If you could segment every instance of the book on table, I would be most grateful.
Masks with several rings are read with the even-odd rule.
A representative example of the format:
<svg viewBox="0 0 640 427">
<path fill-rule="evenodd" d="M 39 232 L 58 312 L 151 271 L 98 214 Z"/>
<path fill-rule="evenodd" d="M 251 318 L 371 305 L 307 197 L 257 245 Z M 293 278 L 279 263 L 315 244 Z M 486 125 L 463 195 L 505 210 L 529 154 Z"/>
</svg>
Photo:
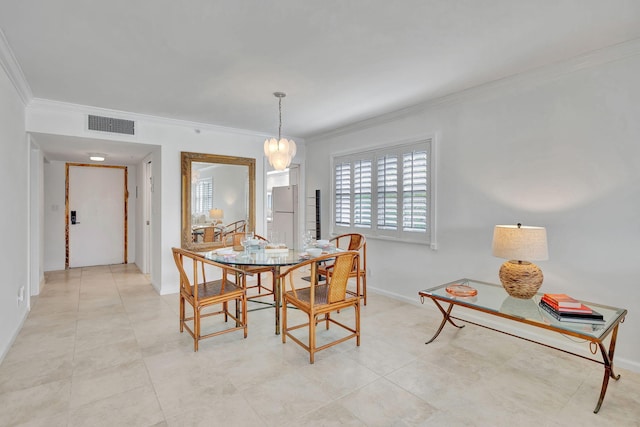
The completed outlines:
<svg viewBox="0 0 640 427">
<path fill-rule="evenodd" d="M 579 308 L 583 305 L 580 301 L 566 294 L 559 294 L 545 293 L 542 297 L 551 301 L 559 307 L 568 308 Z"/>
<path fill-rule="evenodd" d="M 558 305 L 555 301 L 550 298 L 549 299 L 545 293 L 541 299 L 557 311 L 565 313 L 584 313 L 588 314 L 592 313 L 592 309 L 589 307 L 581 303 L 579 308 L 571 307 L 562 307 Z"/>
<path fill-rule="evenodd" d="M 545 312 L 549 314 L 557 320 L 564 322 L 589 323 L 604 323 L 604 318 L 602 314 L 597 312 L 598 311 L 591 310 L 591 313 L 566 313 L 557 311 L 543 300 L 541 300 L 539 305 Z"/>
</svg>

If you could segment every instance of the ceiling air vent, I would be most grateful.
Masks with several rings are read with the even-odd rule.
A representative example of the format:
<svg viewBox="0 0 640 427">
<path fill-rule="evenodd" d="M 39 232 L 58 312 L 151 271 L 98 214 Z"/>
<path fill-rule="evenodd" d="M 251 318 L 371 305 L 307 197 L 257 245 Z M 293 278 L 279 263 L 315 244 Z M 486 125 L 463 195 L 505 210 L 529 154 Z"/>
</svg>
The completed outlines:
<svg viewBox="0 0 640 427">
<path fill-rule="evenodd" d="M 88 129 L 91 130 L 115 133 L 131 135 L 135 135 L 134 121 L 92 115 L 88 115 Z"/>
</svg>

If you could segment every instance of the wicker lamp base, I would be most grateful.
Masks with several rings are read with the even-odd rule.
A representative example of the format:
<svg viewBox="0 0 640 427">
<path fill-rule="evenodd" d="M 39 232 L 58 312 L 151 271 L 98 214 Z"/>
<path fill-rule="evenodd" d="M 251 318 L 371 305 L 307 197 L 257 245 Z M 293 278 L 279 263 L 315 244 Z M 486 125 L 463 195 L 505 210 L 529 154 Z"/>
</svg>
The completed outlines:
<svg viewBox="0 0 640 427">
<path fill-rule="evenodd" d="M 523 299 L 530 299 L 536 294 L 543 281 L 543 275 L 539 267 L 532 263 L 524 261 L 511 260 L 504 263 L 500 268 L 499 275 L 501 282 L 507 293 L 513 297 Z"/>
</svg>

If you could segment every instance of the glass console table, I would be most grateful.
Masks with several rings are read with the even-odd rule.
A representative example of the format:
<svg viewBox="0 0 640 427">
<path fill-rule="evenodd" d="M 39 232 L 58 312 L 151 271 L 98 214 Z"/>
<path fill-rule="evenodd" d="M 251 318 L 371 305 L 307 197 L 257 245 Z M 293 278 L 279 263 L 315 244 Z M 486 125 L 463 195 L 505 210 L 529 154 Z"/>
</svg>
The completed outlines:
<svg viewBox="0 0 640 427">
<path fill-rule="evenodd" d="M 433 301 L 443 316 L 442 321 L 434 335 L 426 344 L 430 343 L 436 339 L 447 323 L 461 329 L 465 325 L 458 325 L 454 320 L 462 321 L 562 351 L 603 365 L 604 375 L 600 395 L 594 413 L 599 411 L 607 389 L 609 378 L 617 380 L 621 377 L 615 374 L 613 368 L 613 360 L 619 324 L 624 321 L 628 310 L 586 302 L 582 302 L 604 316 L 605 323 L 594 324 L 559 321 L 548 314 L 538 305 L 543 294 L 539 293 L 531 299 L 517 299 L 508 295 L 502 286 L 470 279 L 462 279 L 418 292 L 423 304 L 426 297 Z M 527 338 L 516 333 L 507 332 L 452 315 L 453 306 L 458 306 L 528 325 L 579 338 L 588 341 L 591 353 L 595 355 L 599 348 L 603 361 L 598 360 Z M 476 296 L 464 297 L 452 295 L 445 289 L 455 284 L 467 285 L 477 290 Z M 610 336 L 609 347 L 605 348 L 604 340 Z"/>
</svg>

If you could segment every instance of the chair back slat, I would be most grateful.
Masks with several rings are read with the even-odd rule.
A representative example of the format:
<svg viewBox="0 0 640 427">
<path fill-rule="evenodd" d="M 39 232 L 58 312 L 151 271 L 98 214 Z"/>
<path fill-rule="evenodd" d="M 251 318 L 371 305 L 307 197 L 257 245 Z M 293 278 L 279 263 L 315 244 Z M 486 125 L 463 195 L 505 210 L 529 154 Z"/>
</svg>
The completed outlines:
<svg viewBox="0 0 640 427">
<path fill-rule="evenodd" d="M 215 233 L 215 228 L 212 226 L 208 227 L 204 228 L 203 238 L 203 242 L 212 242 L 214 241 Z"/>
<path fill-rule="evenodd" d="M 184 269 L 184 260 L 185 254 L 181 251 L 174 248 L 173 251 L 173 255 L 175 263 L 179 272 L 180 278 L 180 288 L 189 295 L 193 297 L 192 287 L 189 278 Z"/>
<path fill-rule="evenodd" d="M 348 247 L 348 250 L 352 251 L 353 250 L 357 250 L 359 251 L 361 247 L 361 243 L 363 240 L 363 236 L 360 234 L 355 234 L 355 233 L 350 235 L 350 239 Z"/>
<path fill-rule="evenodd" d="M 350 274 L 354 265 L 357 265 L 357 253 L 349 252 L 340 255 L 336 257 L 333 270 L 330 277 L 328 294 L 327 298 L 329 303 L 332 303 L 344 300 L 346 295 L 346 291 Z"/>
</svg>

